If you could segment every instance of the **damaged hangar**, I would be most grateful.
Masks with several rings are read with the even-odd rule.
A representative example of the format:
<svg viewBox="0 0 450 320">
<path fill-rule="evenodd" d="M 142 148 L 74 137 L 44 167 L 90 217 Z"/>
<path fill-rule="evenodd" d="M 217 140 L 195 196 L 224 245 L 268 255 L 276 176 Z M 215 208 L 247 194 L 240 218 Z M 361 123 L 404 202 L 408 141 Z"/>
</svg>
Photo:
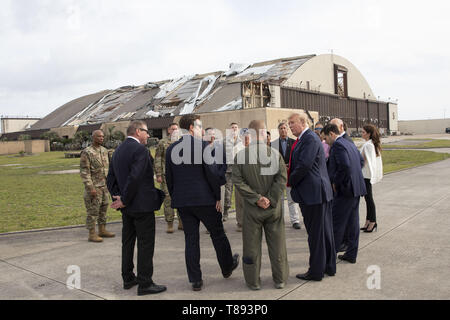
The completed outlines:
<svg viewBox="0 0 450 320">
<path fill-rule="evenodd" d="M 184 76 L 176 79 L 149 83 L 139 86 L 126 86 L 113 90 L 106 90 L 81 97 L 63 105 L 36 123 L 25 133 L 29 134 L 33 131 L 51 130 L 57 132 L 60 136 L 71 137 L 78 131 L 83 130 L 90 132 L 99 128 L 105 129 L 113 125 L 124 132 L 130 121 L 138 119 L 145 120 L 155 136 L 160 138 L 165 135 L 165 129 L 170 122 L 177 122 L 182 114 L 197 113 L 202 114 L 203 124 L 225 131 L 231 121 L 238 122 L 244 128 L 254 118 L 266 120 L 267 127 L 272 130 L 293 111 L 300 109 L 306 111 L 314 121 L 320 120 L 325 122 L 335 117 L 341 118 L 347 123 L 350 132 L 360 131 L 364 124 L 372 123 L 378 126 L 382 132 L 388 134 L 397 131 L 397 105 L 390 102 L 378 101 L 361 73 L 346 59 L 336 55 L 325 54 L 323 55 L 310 55 L 279 59 L 251 64 L 230 64 L 229 70 L 198 75 Z"/>
</svg>

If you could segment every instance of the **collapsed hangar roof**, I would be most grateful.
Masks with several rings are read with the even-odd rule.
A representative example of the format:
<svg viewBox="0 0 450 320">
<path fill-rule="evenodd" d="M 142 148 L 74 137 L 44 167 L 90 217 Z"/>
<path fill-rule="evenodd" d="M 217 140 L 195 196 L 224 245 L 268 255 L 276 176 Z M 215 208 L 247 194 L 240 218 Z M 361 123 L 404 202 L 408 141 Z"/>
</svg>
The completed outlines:
<svg viewBox="0 0 450 320">
<path fill-rule="evenodd" d="M 144 119 L 185 114 L 234 110 L 242 108 L 241 90 L 240 83 L 249 81 L 264 82 L 271 84 L 280 85 L 285 81 L 303 64 L 316 55 L 298 56 L 256 63 L 252 65 L 231 63 L 228 71 L 219 71 L 206 74 L 186 76 L 175 79 L 149 83 L 139 86 L 126 86 L 113 90 L 107 90 L 81 97 L 71 101 L 60 107 L 32 126 L 31 130 L 78 125 L 87 125 L 124 120 Z"/>
</svg>

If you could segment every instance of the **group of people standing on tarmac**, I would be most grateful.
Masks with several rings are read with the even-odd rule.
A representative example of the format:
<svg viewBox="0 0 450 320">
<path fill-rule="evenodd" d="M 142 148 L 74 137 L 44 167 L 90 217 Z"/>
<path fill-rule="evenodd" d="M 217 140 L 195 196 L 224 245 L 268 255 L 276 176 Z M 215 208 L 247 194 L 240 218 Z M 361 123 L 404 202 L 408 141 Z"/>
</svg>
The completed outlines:
<svg viewBox="0 0 450 320">
<path fill-rule="evenodd" d="M 308 234 L 309 258 L 309 269 L 296 277 L 300 279 L 320 281 L 325 275 L 334 276 L 336 272 L 336 253 L 342 251 L 346 252 L 338 258 L 352 263 L 356 262 L 359 237 L 359 200 L 362 195 L 366 197 L 368 217 L 363 229 L 368 233 L 377 228 L 371 185 L 382 178 L 381 150 L 378 131 L 372 126 L 364 127 L 363 138 L 367 141 L 359 152 L 354 144 L 346 139 L 342 120 L 334 119 L 324 126 L 318 123 L 314 129 L 304 113 L 293 113 L 287 120 L 278 125 L 279 138 L 270 143 L 264 120 L 253 120 L 241 131 L 237 123 L 231 123 L 225 139 L 218 139 L 218 129 L 204 128 L 199 115 L 183 115 L 178 124 L 172 123 L 167 128 L 168 137 L 159 142 L 154 160 L 144 146 L 148 138 L 148 129 L 144 121 L 135 121 L 130 124 L 127 140 L 117 148 L 108 163 L 109 157 L 100 157 L 102 161 L 92 160 L 93 151 L 83 150 L 80 166 L 81 174 L 86 187 L 85 200 L 88 212 L 89 241 L 96 241 L 109 232 L 103 227 L 95 234 L 95 215 L 88 205 L 92 189 L 108 189 L 114 200 L 111 207 L 122 211 L 122 277 L 125 290 L 138 284 L 138 295 L 163 292 L 167 288 L 152 281 L 155 228 L 154 213 L 163 204 L 168 233 L 174 232 L 175 208 L 178 214 L 178 229 L 183 230 L 185 237 L 185 260 L 188 277 L 194 291 L 202 290 L 203 282 L 200 264 L 199 223 L 203 223 L 211 237 L 223 277 L 228 278 L 239 265 L 239 254 L 233 254 L 223 224 L 228 218 L 234 185 L 237 231 L 242 232 L 243 247 L 242 262 L 245 281 L 250 290 L 261 289 L 260 277 L 262 234 L 265 235 L 272 271 L 274 286 L 279 289 L 285 286 L 289 273 L 285 234 L 284 209 L 284 194 L 287 194 L 290 223 L 294 229 L 300 229 L 300 211 Z M 106 220 L 105 198 L 101 202 L 97 215 L 99 226 Z M 103 155 L 105 151 L 96 131 L 92 148 Z M 133 252 L 136 239 L 138 243 L 137 277 L 133 271 Z M 90 183 L 89 179 L 98 175 L 103 177 L 104 183 Z M 155 188 L 153 174 L 164 192 Z M 288 127 L 297 139 L 288 138 Z M 93 163 L 92 174 L 86 174 Z"/>
</svg>

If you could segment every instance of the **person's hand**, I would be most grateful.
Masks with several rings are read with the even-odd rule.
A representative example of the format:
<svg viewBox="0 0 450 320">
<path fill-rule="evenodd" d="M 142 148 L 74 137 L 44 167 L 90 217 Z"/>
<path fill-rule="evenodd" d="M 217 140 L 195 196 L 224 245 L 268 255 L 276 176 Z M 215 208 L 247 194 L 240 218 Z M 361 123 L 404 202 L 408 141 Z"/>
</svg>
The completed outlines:
<svg viewBox="0 0 450 320">
<path fill-rule="evenodd" d="M 265 197 L 261 197 L 257 202 L 257 204 L 260 208 L 265 209 L 267 209 L 270 205 L 270 200 Z"/>
<path fill-rule="evenodd" d="M 120 209 L 125 207 L 125 206 L 122 202 L 120 196 L 113 196 L 113 200 L 114 198 L 115 200 L 111 205 L 110 207 L 114 209 Z"/>
<path fill-rule="evenodd" d="M 162 183 L 162 176 L 161 175 L 157 175 L 156 179 L 158 183 Z"/>
<path fill-rule="evenodd" d="M 221 212 L 222 214 L 222 210 L 221 201 L 219 200 L 220 201 L 216 201 L 216 208 L 217 212 Z"/>
<path fill-rule="evenodd" d="M 97 196 L 97 191 L 94 187 L 90 192 L 91 199 L 92 198 L 96 198 Z"/>
<path fill-rule="evenodd" d="M 337 193 L 336 186 L 335 184 L 332 184 L 333 190 L 336 194 Z"/>
</svg>

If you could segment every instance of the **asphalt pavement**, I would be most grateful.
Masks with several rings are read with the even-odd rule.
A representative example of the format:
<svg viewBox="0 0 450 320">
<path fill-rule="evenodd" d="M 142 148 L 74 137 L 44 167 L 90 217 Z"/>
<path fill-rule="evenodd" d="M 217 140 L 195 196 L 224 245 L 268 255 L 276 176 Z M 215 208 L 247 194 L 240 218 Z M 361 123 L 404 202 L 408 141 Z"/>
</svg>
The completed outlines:
<svg viewBox="0 0 450 320">
<path fill-rule="evenodd" d="M 375 185 L 373 189 L 377 209 L 378 231 L 371 233 L 361 233 L 357 264 L 338 261 L 336 276 L 326 277 L 320 282 L 298 280 L 294 275 L 307 271 L 309 253 L 307 243 L 307 235 L 303 224 L 301 230 L 294 230 L 288 221 L 287 207 L 285 203 L 286 239 L 290 271 L 290 276 L 284 289 L 274 289 L 266 244 L 263 240 L 263 256 L 261 270 L 262 287 L 260 291 L 252 291 L 245 285 L 241 263 L 229 279 L 222 278 L 211 240 L 203 225 L 201 231 L 201 262 L 204 284 L 203 291 L 193 292 L 187 278 L 184 256 L 184 233 L 178 230 L 167 235 L 165 219 L 157 218 L 154 263 L 154 282 L 168 286 L 168 291 L 156 295 L 136 296 L 136 287 L 130 290 L 123 290 L 120 272 L 121 256 L 121 223 L 108 224 L 108 229 L 116 233 L 116 238 L 105 239 L 103 243 L 92 243 L 87 241 L 88 232 L 83 226 L 71 228 L 0 235 L 0 300 L 29 299 L 132 300 L 273 300 L 374 299 L 450 299 L 450 280 L 447 273 L 450 263 L 450 159 L 443 161 L 386 175 L 380 183 Z M 235 220 L 232 214 L 225 225 L 233 252 L 242 254 L 242 242 L 241 233 L 236 231 Z M 365 202 L 362 198 L 360 208 L 361 225 L 365 219 Z"/>
</svg>

